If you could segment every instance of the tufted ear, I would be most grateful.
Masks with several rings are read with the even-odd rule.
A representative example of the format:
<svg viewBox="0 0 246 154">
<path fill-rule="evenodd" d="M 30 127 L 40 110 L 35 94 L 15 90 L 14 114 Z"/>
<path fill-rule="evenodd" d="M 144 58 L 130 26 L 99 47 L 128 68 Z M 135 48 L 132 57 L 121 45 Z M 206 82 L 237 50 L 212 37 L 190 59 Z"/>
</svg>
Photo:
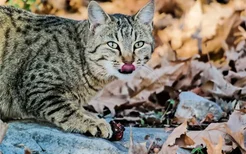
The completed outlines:
<svg viewBox="0 0 246 154">
<path fill-rule="evenodd" d="M 105 12 L 104 11 L 99 5 L 97 2 L 93 1 L 91 1 L 88 6 L 88 17 L 90 24 L 90 30 L 92 30 L 98 26 L 104 24 L 108 21 L 110 21 L 110 19 L 109 15 Z"/>
<path fill-rule="evenodd" d="M 134 20 L 135 18 L 135 20 L 139 20 L 139 21 L 144 24 L 151 25 L 152 23 L 152 19 L 153 21 L 155 7 L 154 0 L 152 0 L 147 4 L 143 7 L 143 8 L 139 10 L 135 16 Z"/>
</svg>

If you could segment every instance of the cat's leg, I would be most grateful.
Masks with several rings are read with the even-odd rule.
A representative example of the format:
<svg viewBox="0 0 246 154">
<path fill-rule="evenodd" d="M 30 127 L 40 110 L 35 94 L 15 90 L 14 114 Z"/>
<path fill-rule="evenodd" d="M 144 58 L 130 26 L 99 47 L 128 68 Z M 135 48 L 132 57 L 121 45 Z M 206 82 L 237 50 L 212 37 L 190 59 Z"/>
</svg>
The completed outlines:
<svg viewBox="0 0 246 154">
<path fill-rule="evenodd" d="M 38 84 L 35 88 L 41 90 L 28 90 L 30 91 L 27 95 L 27 106 L 28 112 L 32 114 L 38 118 L 40 118 L 52 123 L 66 131 L 73 132 L 84 133 L 88 132 L 94 136 L 97 135 L 103 138 L 110 138 L 112 135 L 112 130 L 109 123 L 107 123 L 105 119 L 101 119 L 91 113 L 87 111 L 82 108 L 79 100 L 73 95 L 69 92 L 64 92 L 63 89 L 59 89 L 59 87 L 54 87 L 41 85 L 40 88 L 36 88 L 40 86 Z"/>
<path fill-rule="evenodd" d="M 95 136 L 97 135 L 103 138 L 109 138 L 112 136 L 112 132 L 111 127 L 106 121 L 105 119 L 101 119 L 91 113 L 87 113 L 89 112 L 81 109 L 79 110 L 76 109 L 74 110 L 71 108 L 65 108 L 63 109 L 65 112 L 57 112 L 53 114 L 49 114 L 47 118 L 46 119 L 58 126 L 62 128 L 63 130 L 67 131 L 83 133 L 89 132 L 91 135 Z M 66 111 L 67 109 L 71 111 L 66 113 Z M 53 117 L 57 117 L 56 118 L 52 120 Z M 49 111 L 47 114 L 51 112 L 53 111 Z"/>
</svg>

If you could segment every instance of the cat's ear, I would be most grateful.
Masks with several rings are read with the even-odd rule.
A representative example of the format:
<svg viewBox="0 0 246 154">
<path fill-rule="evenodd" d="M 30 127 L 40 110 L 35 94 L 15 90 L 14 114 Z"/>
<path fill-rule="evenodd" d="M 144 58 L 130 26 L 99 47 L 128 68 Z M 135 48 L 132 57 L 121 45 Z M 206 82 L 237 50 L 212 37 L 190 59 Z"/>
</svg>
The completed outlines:
<svg viewBox="0 0 246 154">
<path fill-rule="evenodd" d="M 144 24 L 151 25 L 152 23 L 152 22 L 154 15 L 155 7 L 154 0 L 152 0 L 147 4 L 141 9 L 140 9 L 134 17 L 135 20 L 139 20 L 140 22 Z"/>
<path fill-rule="evenodd" d="M 99 5 L 97 2 L 93 1 L 91 1 L 88 6 L 88 17 L 90 24 L 90 29 L 93 29 L 100 25 L 107 23 L 107 22 L 111 20 L 110 19 L 109 15 L 105 12 L 104 11 Z"/>
</svg>

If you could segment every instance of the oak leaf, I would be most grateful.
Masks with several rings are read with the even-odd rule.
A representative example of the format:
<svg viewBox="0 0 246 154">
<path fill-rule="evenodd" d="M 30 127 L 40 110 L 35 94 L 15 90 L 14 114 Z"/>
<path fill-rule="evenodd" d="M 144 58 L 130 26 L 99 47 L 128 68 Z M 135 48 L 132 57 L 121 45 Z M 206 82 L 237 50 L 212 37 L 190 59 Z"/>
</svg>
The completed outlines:
<svg viewBox="0 0 246 154">
<path fill-rule="evenodd" d="M 211 143 L 208 139 L 204 138 L 203 139 L 206 144 L 207 149 L 207 153 L 210 154 L 222 154 L 222 147 L 223 143 L 223 139 L 220 135 L 218 143 L 216 146 Z"/>
<path fill-rule="evenodd" d="M 176 154 L 177 147 L 187 147 L 192 145 L 196 143 L 190 138 L 190 137 L 186 135 L 187 129 L 187 121 L 185 121 L 179 126 L 175 128 L 163 145 L 159 154 Z"/>
<path fill-rule="evenodd" d="M 218 141 L 221 136 L 224 138 L 226 138 L 226 130 L 225 132 L 226 123 L 211 123 L 205 130 L 201 131 L 190 131 L 186 134 L 193 140 L 194 140 L 195 144 L 193 145 L 193 149 L 194 148 L 199 145 L 205 145 L 203 138 L 206 138 L 212 144 L 217 144 Z M 224 141 L 222 148 L 225 151 L 230 151 L 232 150 L 232 146 L 228 145 L 226 145 L 227 141 L 226 144 Z"/>
</svg>

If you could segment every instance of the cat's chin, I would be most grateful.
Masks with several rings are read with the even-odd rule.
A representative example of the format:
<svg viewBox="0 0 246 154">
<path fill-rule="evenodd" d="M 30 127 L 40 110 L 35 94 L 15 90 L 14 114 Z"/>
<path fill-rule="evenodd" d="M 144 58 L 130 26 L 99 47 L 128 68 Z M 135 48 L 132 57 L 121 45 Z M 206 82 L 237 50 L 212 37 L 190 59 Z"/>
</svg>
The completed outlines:
<svg viewBox="0 0 246 154">
<path fill-rule="evenodd" d="M 128 74 L 123 74 L 121 73 L 117 76 L 116 76 L 118 79 L 123 80 L 130 80 L 133 76 L 134 73 Z"/>
<path fill-rule="evenodd" d="M 114 76 L 118 79 L 123 80 L 129 80 L 134 76 L 132 75 L 136 72 L 134 71 L 131 73 L 122 73 L 116 69 L 110 72 L 107 72 L 111 75 Z"/>
</svg>

